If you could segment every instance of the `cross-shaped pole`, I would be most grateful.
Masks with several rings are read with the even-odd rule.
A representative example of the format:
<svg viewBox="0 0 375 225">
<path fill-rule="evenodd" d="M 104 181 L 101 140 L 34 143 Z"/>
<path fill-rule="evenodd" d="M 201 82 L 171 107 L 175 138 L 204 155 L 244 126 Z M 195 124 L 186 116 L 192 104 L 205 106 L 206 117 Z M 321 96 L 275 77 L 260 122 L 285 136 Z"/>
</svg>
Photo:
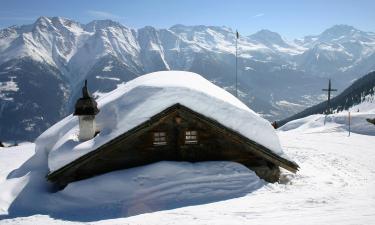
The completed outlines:
<svg viewBox="0 0 375 225">
<path fill-rule="evenodd" d="M 338 90 L 336 89 L 332 89 L 331 86 L 331 79 L 329 79 L 328 89 L 322 89 L 322 91 L 326 91 L 328 92 L 328 96 L 327 105 L 326 114 L 330 114 L 332 113 L 331 111 L 330 102 L 331 96 L 331 92 L 336 91 Z"/>
</svg>

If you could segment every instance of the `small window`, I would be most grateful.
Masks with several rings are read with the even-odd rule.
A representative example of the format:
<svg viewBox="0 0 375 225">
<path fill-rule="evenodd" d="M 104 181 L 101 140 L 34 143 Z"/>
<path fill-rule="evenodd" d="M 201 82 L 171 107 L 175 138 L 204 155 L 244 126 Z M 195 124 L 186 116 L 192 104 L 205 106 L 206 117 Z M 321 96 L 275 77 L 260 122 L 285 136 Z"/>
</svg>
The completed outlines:
<svg viewBox="0 0 375 225">
<path fill-rule="evenodd" d="M 161 145 L 165 145 L 167 144 L 166 137 L 166 133 L 164 132 L 154 132 L 153 135 L 153 145 L 159 146 Z"/>
<path fill-rule="evenodd" d="M 197 144 L 198 142 L 198 140 L 197 135 L 198 135 L 197 131 L 186 131 L 185 134 L 185 144 Z"/>
</svg>

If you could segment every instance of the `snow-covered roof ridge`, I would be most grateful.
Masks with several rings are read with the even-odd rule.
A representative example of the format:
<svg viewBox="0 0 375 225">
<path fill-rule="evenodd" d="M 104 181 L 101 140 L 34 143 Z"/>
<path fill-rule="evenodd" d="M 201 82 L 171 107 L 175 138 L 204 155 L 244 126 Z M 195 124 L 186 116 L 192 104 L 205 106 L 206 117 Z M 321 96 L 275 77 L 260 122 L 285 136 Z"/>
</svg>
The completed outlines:
<svg viewBox="0 0 375 225">
<path fill-rule="evenodd" d="M 50 171 L 54 171 L 110 141 L 133 128 L 148 120 L 153 116 L 178 103 L 196 112 L 215 120 L 224 126 L 237 132 L 245 137 L 262 145 L 278 155 L 283 155 L 277 135 L 269 122 L 262 118 L 230 93 L 222 89 L 195 73 L 179 71 L 161 71 L 141 76 L 121 86 L 97 100 L 100 112 L 97 116 L 96 120 L 101 132 L 94 138 L 85 142 L 77 141 L 78 125 L 77 118 L 70 116 L 49 129 L 38 138 L 37 144 L 49 143 L 41 148 L 49 150 L 49 165 Z M 46 142 L 42 141 L 44 137 L 48 137 Z"/>
</svg>

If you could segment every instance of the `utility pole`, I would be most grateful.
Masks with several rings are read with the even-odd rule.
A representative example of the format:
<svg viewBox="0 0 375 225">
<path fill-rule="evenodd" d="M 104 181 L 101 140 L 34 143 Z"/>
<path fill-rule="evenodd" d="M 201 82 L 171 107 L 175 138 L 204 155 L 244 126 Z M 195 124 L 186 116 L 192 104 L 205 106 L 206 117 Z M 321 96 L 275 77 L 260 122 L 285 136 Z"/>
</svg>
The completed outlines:
<svg viewBox="0 0 375 225">
<path fill-rule="evenodd" d="M 236 35 L 235 54 L 236 52 L 235 59 L 236 61 L 235 62 L 236 66 L 235 64 L 236 69 L 235 67 L 236 77 L 235 82 L 236 92 L 236 96 L 238 99 L 238 85 L 237 87 L 238 83 L 238 58 L 237 60 L 238 56 L 238 50 L 237 50 L 239 35 L 238 31 L 236 29 Z"/>
<path fill-rule="evenodd" d="M 331 111 L 330 101 L 331 97 L 331 92 L 336 91 L 338 90 L 336 89 L 332 89 L 331 86 L 331 79 L 329 79 L 328 89 L 322 89 L 322 91 L 327 91 L 328 93 L 328 98 L 327 102 L 326 115 L 333 113 Z"/>
</svg>

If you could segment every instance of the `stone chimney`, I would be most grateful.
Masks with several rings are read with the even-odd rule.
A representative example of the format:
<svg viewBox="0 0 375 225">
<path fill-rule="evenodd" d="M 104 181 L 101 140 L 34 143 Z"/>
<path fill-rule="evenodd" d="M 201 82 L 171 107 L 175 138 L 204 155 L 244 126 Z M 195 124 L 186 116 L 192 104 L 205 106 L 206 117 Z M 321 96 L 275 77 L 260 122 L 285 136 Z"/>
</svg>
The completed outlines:
<svg viewBox="0 0 375 225">
<path fill-rule="evenodd" d="M 83 96 L 79 99 L 77 101 L 75 105 L 75 110 L 73 115 L 78 116 L 79 118 L 79 136 L 78 136 L 80 141 L 86 141 L 93 138 L 96 134 L 95 115 L 98 114 L 99 110 L 97 107 L 97 102 L 90 95 L 88 91 L 87 84 L 87 80 L 85 80 L 85 84 L 83 88 L 82 89 L 82 94 Z"/>
</svg>

